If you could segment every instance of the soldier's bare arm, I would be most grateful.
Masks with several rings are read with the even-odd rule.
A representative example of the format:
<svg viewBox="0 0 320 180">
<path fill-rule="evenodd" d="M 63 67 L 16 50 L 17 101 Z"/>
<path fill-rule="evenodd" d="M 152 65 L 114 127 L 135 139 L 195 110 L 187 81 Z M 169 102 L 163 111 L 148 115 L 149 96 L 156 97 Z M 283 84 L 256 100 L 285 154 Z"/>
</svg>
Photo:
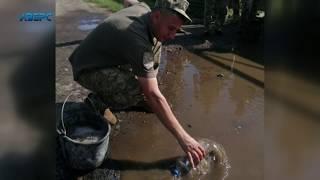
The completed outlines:
<svg viewBox="0 0 320 180">
<path fill-rule="evenodd" d="M 193 167 L 195 167 L 203 158 L 205 154 L 204 148 L 186 132 L 180 124 L 174 115 L 170 107 L 167 102 L 166 98 L 163 96 L 158 87 L 157 78 L 148 78 L 138 77 L 138 80 L 143 92 L 147 99 L 148 104 L 156 114 L 161 121 L 164 125 L 175 137 L 178 141 L 182 148 L 186 153 Z"/>
</svg>

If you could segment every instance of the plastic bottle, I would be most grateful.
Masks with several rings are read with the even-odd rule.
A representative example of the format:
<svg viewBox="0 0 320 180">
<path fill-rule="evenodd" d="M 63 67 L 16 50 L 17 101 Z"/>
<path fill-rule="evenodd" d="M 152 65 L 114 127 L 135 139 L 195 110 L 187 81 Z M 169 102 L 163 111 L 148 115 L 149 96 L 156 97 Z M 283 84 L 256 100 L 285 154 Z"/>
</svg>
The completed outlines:
<svg viewBox="0 0 320 180">
<path fill-rule="evenodd" d="M 187 158 L 188 157 L 182 157 L 178 159 L 176 164 L 173 165 L 170 169 L 172 175 L 176 177 L 180 177 L 185 175 L 189 173 L 188 172 L 192 169 L 192 165 L 191 164 Z"/>
</svg>

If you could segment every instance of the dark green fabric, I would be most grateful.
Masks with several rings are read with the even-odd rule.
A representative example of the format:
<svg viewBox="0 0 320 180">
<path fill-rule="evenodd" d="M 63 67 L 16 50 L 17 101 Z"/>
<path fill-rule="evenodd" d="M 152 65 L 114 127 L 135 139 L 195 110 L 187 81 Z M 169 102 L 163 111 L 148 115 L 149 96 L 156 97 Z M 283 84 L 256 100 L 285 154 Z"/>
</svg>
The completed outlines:
<svg viewBox="0 0 320 180">
<path fill-rule="evenodd" d="M 150 24 L 150 15 L 151 9 L 144 3 L 139 3 L 135 5 L 121 10 L 115 13 L 110 16 L 87 36 L 83 42 L 79 45 L 69 58 L 73 68 L 74 79 L 77 80 L 80 73 L 94 71 L 111 67 L 115 67 L 118 65 L 130 64 L 135 75 L 142 77 L 156 77 L 157 72 L 160 61 L 160 55 L 161 43 L 157 41 L 152 32 Z"/>
</svg>

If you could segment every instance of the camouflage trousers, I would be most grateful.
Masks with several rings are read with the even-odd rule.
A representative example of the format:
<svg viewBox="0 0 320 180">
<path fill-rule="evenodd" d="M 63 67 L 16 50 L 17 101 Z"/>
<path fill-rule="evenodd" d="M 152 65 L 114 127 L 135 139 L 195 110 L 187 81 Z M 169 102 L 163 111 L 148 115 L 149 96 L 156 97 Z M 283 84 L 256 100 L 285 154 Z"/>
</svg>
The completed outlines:
<svg viewBox="0 0 320 180">
<path fill-rule="evenodd" d="M 227 4 L 226 0 L 204 0 L 204 25 L 206 29 L 206 30 L 215 29 L 220 29 L 224 23 L 225 22 L 225 18 L 227 13 L 227 9 L 226 8 Z M 214 29 L 213 27 L 214 25 Z"/>
<path fill-rule="evenodd" d="M 144 100 L 144 96 L 140 87 L 138 81 L 136 77 L 133 73 L 129 66 L 120 66 L 89 72 L 83 73 L 79 76 L 78 83 L 87 89 L 88 89 L 97 94 L 102 101 L 108 106 L 115 109 L 124 109 L 135 105 L 140 102 Z"/>
</svg>

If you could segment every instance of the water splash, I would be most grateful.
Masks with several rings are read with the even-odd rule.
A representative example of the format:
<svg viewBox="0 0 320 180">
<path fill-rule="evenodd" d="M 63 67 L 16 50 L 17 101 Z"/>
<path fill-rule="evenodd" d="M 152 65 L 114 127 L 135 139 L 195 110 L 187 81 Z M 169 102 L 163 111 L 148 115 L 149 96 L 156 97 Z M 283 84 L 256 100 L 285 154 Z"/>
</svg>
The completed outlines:
<svg viewBox="0 0 320 180">
<path fill-rule="evenodd" d="M 211 173 L 215 173 L 219 180 L 223 180 L 228 176 L 229 172 L 229 170 L 231 167 L 229 163 L 228 158 L 224 149 L 223 146 L 209 139 L 201 138 L 203 139 L 199 139 L 199 143 L 203 146 L 207 153 L 207 155 L 199 164 L 195 169 L 191 168 L 191 164 L 189 162 L 186 158 L 187 157 L 182 157 L 178 159 L 174 170 L 173 171 L 174 176 L 173 180 L 179 180 L 194 179 L 201 180 L 214 170 L 215 171 Z"/>
</svg>

